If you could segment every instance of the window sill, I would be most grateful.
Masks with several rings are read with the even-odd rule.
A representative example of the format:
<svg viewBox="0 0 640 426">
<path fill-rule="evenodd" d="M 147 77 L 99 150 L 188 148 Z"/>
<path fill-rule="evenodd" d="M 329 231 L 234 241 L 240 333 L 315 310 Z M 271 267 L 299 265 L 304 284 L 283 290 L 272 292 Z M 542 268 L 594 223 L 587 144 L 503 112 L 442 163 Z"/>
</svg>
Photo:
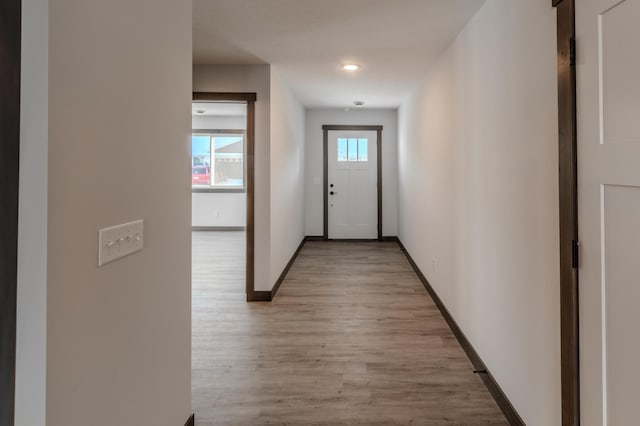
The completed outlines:
<svg viewBox="0 0 640 426">
<path fill-rule="evenodd" d="M 192 193 L 245 193 L 247 189 L 243 188 L 192 188 Z"/>
</svg>

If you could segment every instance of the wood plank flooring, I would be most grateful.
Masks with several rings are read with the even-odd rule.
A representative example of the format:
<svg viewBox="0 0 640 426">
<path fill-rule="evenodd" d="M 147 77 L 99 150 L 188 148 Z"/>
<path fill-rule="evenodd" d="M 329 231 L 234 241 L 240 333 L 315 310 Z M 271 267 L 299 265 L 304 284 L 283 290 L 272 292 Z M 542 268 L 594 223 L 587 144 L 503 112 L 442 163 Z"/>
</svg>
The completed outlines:
<svg viewBox="0 0 640 426">
<path fill-rule="evenodd" d="M 282 285 L 274 302 L 247 304 L 244 300 L 243 263 L 243 233 L 220 233 L 198 232 L 193 235 L 193 407 L 198 426 L 222 425 L 507 425 L 506 421 L 451 332 L 396 243 L 377 243 L 307 242 Z"/>
</svg>

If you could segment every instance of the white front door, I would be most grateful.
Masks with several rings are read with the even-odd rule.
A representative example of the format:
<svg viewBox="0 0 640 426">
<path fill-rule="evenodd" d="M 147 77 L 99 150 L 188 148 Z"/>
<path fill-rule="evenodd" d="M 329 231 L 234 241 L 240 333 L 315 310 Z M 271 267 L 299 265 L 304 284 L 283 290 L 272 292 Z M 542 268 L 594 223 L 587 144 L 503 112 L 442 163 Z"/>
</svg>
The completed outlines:
<svg viewBox="0 0 640 426">
<path fill-rule="evenodd" d="M 640 49 L 640 0 L 581 0 L 576 2 L 578 126 L 578 162 L 579 232 L 582 258 L 579 271 L 580 323 L 581 424 L 585 426 L 599 425 L 618 426 L 639 424 L 638 408 L 640 404 L 640 273 Z"/>
<path fill-rule="evenodd" d="M 377 182 L 377 131 L 329 131 L 327 140 L 328 168 L 328 238 L 333 239 L 377 239 L 377 205 L 378 201 Z"/>
</svg>

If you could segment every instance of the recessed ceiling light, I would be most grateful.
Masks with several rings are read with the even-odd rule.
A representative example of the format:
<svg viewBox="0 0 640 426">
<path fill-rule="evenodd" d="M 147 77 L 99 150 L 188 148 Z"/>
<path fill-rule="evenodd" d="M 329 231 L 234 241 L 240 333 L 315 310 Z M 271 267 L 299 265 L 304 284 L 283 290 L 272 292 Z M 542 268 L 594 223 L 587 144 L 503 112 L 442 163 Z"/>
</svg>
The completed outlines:
<svg viewBox="0 0 640 426">
<path fill-rule="evenodd" d="M 201 115 L 206 113 L 206 110 L 200 109 L 193 111 L 197 114 L 200 114 Z"/>
<path fill-rule="evenodd" d="M 355 64 L 346 64 L 342 66 L 343 69 L 347 71 L 355 71 L 359 69 L 359 66 Z"/>
<path fill-rule="evenodd" d="M 364 101 L 354 101 L 353 104 L 357 107 L 361 107 L 365 104 Z"/>
</svg>

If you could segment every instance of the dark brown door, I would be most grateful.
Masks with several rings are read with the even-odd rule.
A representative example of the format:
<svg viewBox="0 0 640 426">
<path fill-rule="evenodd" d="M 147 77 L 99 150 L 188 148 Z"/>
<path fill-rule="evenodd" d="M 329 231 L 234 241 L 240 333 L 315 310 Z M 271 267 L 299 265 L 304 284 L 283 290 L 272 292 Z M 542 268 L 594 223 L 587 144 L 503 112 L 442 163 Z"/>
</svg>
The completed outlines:
<svg viewBox="0 0 640 426">
<path fill-rule="evenodd" d="M 20 102 L 21 0 L 0 0 L 0 426 L 9 426 L 14 424 L 16 326 L 17 255 L 18 199 L 19 141 L 20 117 Z"/>
</svg>

